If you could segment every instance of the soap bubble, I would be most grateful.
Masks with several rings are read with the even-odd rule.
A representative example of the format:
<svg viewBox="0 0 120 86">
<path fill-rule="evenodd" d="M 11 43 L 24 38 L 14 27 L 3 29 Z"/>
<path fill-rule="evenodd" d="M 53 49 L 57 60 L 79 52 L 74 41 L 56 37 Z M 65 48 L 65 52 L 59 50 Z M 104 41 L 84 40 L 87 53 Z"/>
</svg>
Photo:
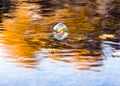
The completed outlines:
<svg viewBox="0 0 120 86">
<path fill-rule="evenodd" d="M 52 34 L 54 38 L 54 39 L 59 40 L 63 40 L 67 38 L 68 36 L 68 28 L 65 24 L 61 23 L 58 23 L 53 27 Z"/>
</svg>

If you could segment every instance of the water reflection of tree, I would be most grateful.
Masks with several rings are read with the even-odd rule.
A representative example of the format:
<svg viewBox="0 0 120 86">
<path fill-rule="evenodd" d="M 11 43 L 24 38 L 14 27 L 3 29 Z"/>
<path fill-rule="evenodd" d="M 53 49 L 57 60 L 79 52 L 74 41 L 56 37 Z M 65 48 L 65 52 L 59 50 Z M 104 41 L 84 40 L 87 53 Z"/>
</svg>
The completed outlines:
<svg viewBox="0 0 120 86">
<path fill-rule="evenodd" d="M 5 13 L 9 13 L 13 11 L 14 9 L 15 11 L 15 4 L 16 6 L 15 1 L 11 0 L 13 1 L 9 0 L 0 0 L 0 22 L 2 22 L 3 18 L 13 18 L 13 16 L 12 15 L 8 15 Z"/>
<path fill-rule="evenodd" d="M 63 50 L 57 50 L 57 53 L 55 54 L 51 54 L 52 58 L 55 60 L 56 60 L 68 63 L 73 65 L 74 68 L 78 70 L 89 70 L 98 71 L 100 70 L 95 69 L 100 67 L 104 64 L 102 62 L 103 58 L 100 56 L 82 56 L 82 54 L 84 54 L 88 52 L 89 51 L 84 50 L 74 49 L 67 50 L 61 49 Z"/>
<path fill-rule="evenodd" d="M 52 42 L 53 41 L 50 35 L 51 35 L 51 30 L 53 25 L 57 22 L 64 22 L 68 26 L 70 34 L 68 38 L 68 41 L 70 45 L 70 48 L 75 48 L 80 49 L 82 44 L 81 41 L 83 40 L 87 41 L 86 44 L 87 45 L 91 44 L 95 42 L 96 44 L 96 39 L 99 36 L 99 29 L 97 33 L 91 33 L 96 31 L 95 29 L 98 29 L 99 26 L 98 24 L 100 19 L 100 17 L 95 13 L 91 14 L 91 12 L 95 12 L 93 8 L 90 8 L 91 4 L 87 3 L 88 4 L 83 4 L 87 6 L 80 6 L 80 4 L 79 0 L 75 0 L 75 1 L 73 5 L 71 4 L 74 0 L 59 0 L 61 1 L 52 0 L 46 1 L 48 0 L 38 0 L 34 1 L 32 0 L 28 0 L 28 2 L 25 2 L 23 3 L 24 0 L 17 0 L 21 2 L 17 7 L 16 11 L 14 13 L 15 17 L 16 16 L 13 20 L 11 19 L 4 21 L 3 25 L 4 24 L 6 31 L 4 34 L 6 35 L 4 39 L 6 44 L 12 45 L 14 50 L 13 53 L 13 57 L 17 58 L 18 56 L 20 59 L 19 61 L 27 64 L 32 61 L 24 62 L 21 58 L 35 58 L 34 53 L 41 48 L 50 48 L 50 42 Z M 97 5 L 96 4 L 92 2 L 92 5 L 95 5 Z M 88 51 L 90 48 L 91 47 L 88 47 Z M 85 2 L 89 2 L 86 0 L 85 0 Z M 74 5 L 74 9 L 73 7 L 70 7 Z M 61 47 L 64 49 L 64 48 L 62 45 Z M 88 36 L 89 33 L 91 36 Z M 95 37 L 94 40 L 93 37 L 94 37 Z M 88 42 L 90 41 L 91 43 Z M 60 45 L 62 44 L 57 44 Z M 92 42 L 91 41 L 92 38 Z"/>
<path fill-rule="evenodd" d="M 11 54 L 11 58 L 16 60 L 16 62 L 25 64 L 26 67 L 35 67 L 36 63 L 39 60 L 36 60 L 35 55 L 35 51 L 39 49 L 41 47 L 39 46 L 38 46 L 35 44 L 34 43 L 39 40 L 36 39 L 36 35 L 37 33 L 36 28 L 32 27 L 34 28 L 30 27 L 32 26 L 32 22 L 31 24 L 30 19 L 28 15 L 28 11 L 24 9 L 26 8 L 22 7 L 24 8 L 21 7 L 20 8 L 19 7 L 15 13 L 16 18 L 12 19 L 8 19 L 3 22 L 4 28 L 7 30 L 4 33 L 5 37 L 4 38 L 4 42 L 7 46 L 8 45 L 12 47 L 8 47 L 11 53 L 10 56 Z M 28 39 L 32 41 L 32 43 L 29 43 L 25 40 Z M 27 32 L 31 32 L 30 34 Z M 28 37 L 29 35 L 30 37 L 30 38 Z M 30 39 L 31 38 L 33 39 Z M 34 46 L 35 45 L 37 46 Z"/>
<path fill-rule="evenodd" d="M 42 20 L 38 20 L 42 23 L 34 23 L 31 19 L 32 17 L 31 12 L 37 11 L 39 9 L 35 10 L 30 10 L 33 5 L 25 3 L 24 3 L 20 5 L 19 5 L 14 13 L 14 16 L 17 16 L 13 19 L 11 19 L 5 20 L 3 24 L 4 24 L 6 31 L 4 32 L 5 36 L 4 39 L 5 43 L 13 47 L 10 48 L 11 51 L 10 51 L 13 58 L 16 59 L 17 62 L 22 63 L 29 65 L 36 63 L 37 61 L 35 57 L 35 52 L 41 48 L 43 47 L 45 48 L 49 48 L 50 42 L 52 38 L 49 38 L 50 34 L 49 32 L 50 32 L 52 27 L 56 22 L 61 21 L 65 23 L 69 26 L 69 31 L 71 32 L 75 32 L 73 33 L 78 34 L 79 37 L 79 32 L 82 33 L 87 33 L 88 30 L 90 30 L 94 29 L 90 23 L 86 20 L 87 18 L 87 12 L 90 11 L 84 8 L 78 7 L 74 8 L 76 9 L 67 8 L 63 9 L 59 9 L 55 11 L 56 16 L 46 17 L 42 17 Z M 77 41 L 80 39 L 73 39 L 76 38 L 71 36 L 70 40 L 71 39 Z M 83 28 L 87 30 L 82 30 Z M 80 11 L 78 10 L 81 9 Z M 34 64 L 33 67 L 35 66 Z M 78 45 L 77 47 L 79 47 Z M 36 5 L 35 6 L 36 8 Z M 74 11 L 75 10 L 77 11 Z"/>
</svg>

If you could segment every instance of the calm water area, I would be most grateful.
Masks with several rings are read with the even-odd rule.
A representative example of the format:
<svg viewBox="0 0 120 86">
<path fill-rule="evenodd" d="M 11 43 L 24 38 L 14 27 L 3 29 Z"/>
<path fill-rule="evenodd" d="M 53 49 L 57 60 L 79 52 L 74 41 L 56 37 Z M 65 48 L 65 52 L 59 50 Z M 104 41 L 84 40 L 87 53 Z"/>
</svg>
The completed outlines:
<svg viewBox="0 0 120 86">
<path fill-rule="evenodd" d="M 120 54 L 120 50 L 112 45 L 120 45 L 114 42 L 108 41 L 100 41 L 97 45 L 100 49 L 93 49 L 92 44 L 91 39 L 87 38 L 91 31 L 95 31 L 95 27 L 98 23 L 99 17 L 91 18 L 89 14 L 91 10 L 87 4 L 83 2 L 78 2 L 79 0 L 67 2 L 68 0 L 64 2 L 60 2 L 56 0 L 40 0 L 40 2 L 31 2 L 29 3 L 24 0 L 20 0 L 12 6 L 7 10 L 3 7 L 2 13 L 0 15 L 0 86 L 120 86 Z M 62 42 L 56 42 L 51 35 L 53 26 L 58 22 L 62 22 L 67 25 L 69 33 L 67 40 L 69 46 L 66 47 L 65 43 L 61 41 Z M 84 48 L 81 46 L 85 44 L 80 41 L 85 39 L 91 43 L 86 44 Z M 53 42 L 57 44 L 54 44 L 54 49 L 51 47 Z M 94 55 L 90 54 L 90 53 L 94 52 Z M 91 38 L 95 39 L 94 37 Z M 98 32 L 99 34 L 99 29 Z"/>
</svg>

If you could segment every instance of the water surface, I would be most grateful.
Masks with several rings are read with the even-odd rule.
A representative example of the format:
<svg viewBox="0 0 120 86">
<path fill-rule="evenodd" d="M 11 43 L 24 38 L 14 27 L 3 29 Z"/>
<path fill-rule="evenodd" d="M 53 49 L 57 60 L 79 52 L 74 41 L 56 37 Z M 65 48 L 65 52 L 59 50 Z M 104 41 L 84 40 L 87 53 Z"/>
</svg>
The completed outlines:
<svg viewBox="0 0 120 86">
<path fill-rule="evenodd" d="M 33 3 L 21 2 L 17 3 L 14 10 L 8 10 L 11 12 L 1 14 L 2 18 L 0 25 L 0 64 L 1 62 L 0 71 L 0 86 L 57 86 L 119 86 L 120 81 L 119 78 L 120 74 L 119 65 L 120 58 L 115 56 L 115 52 L 112 51 L 117 49 L 115 48 L 108 43 L 106 44 L 101 41 L 101 46 L 100 50 L 93 50 L 95 53 L 95 55 L 90 55 L 90 49 L 85 47 L 81 47 L 80 40 L 84 39 L 88 36 L 89 32 L 95 29 L 94 25 L 89 21 L 89 15 L 90 10 L 85 6 L 84 7 L 85 3 L 77 2 L 77 1 L 72 4 L 67 2 L 63 3 L 58 3 L 57 1 L 53 3 L 40 0 L 42 1 L 38 4 L 39 3 Z M 64 42 L 59 42 L 54 45 L 54 49 L 55 53 L 53 51 L 51 45 L 54 41 L 51 35 L 52 27 L 59 22 L 63 22 L 68 26 L 69 30 L 69 36 L 67 40 L 69 45 L 70 46 L 66 47 Z M 114 54 L 115 58 L 112 58 Z M 109 50 L 111 52 L 108 54 Z M 71 7 L 74 6 L 74 8 Z"/>
</svg>

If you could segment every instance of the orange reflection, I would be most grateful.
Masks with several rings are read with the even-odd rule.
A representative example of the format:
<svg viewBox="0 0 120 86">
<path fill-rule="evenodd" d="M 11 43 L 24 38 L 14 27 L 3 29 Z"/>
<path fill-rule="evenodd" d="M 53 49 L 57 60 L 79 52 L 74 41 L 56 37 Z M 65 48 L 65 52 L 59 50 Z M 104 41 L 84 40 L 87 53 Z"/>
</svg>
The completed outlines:
<svg viewBox="0 0 120 86">
<path fill-rule="evenodd" d="M 36 29 L 30 27 L 33 27 L 31 22 L 30 20 L 30 16 L 28 16 L 28 12 L 29 12 L 22 4 L 14 13 L 15 16 L 17 16 L 13 19 L 4 20 L 3 24 L 5 29 L 7 30 L 3 33 L 5 35 L 3 39 L 5 44 L 6 44 L 7 48 L 9 51 L 10 56 L 8 56 L 12 59 L 14 59 L 14 62 L 21 63 L 22 63 L 21 66 L 32 68 L 34 68 L 36 64 L 38 61 L 35 57 L 35 52 L 42 46 L 38 46 L 34 43 L 38 43 L 39 45 L 39 40 L 37 39 L 39 39 L 41 35 L 38 34 L 36 30 Z"/>
<path fill-rule="evenodd" d="M 86 7 L 81 7 L 77 6 L 73 8 L 71 7 L 65 7 L 62 9 L 50 9 L 55 11 L 52 12 L 53 17 L 48 15 L 52 15 L 50 14 L 46 14 L 47 16 L 44 15 L 44 16 L 38 11 L 41 11 L 42 10 L 41 5 L 31 3 L 27 3 L 21 2 L 24 0 L 17 0 L 21 3 L 19 3 L 16 10 L 12 13 L 15 17 L 16 18 L 10 19 L 4 19 L 4 20 L 3 24 L 6 31 L 3 34 L 5 35 L 3 39 L 5 44 L 6 44 L 10 54 L 10 58 L 15 59 L 15 61 L 14 62 L 23 64 L 20 66 L 34 68 L 39 60 L 35 57 L 35 52 L 41 49 L 42 48 L 51 48 L 51 46 L 50 42 L 54 40 L 51 37 L 51 31 L 54 24 L 58 22 L 62 22 L 66 24 L 69 28 L 70 35 L 68 39 L 68 41 L 70 44 L 72 46 L 78 49 L 79 47 L 79 45 L 76 46 L 76 45 L 80 39 L 85 38 L 86 34 L 90 31 L 94 30 L 96 28 L 87 20 L 89 20 L 88 15 L 90 13 L 90 9 Z M 78 58 L 82 58 L 79 54 L 79 52 L 70 53 L 68 52 L 69 56 L 73 59 L 68 61 L 72 62 L 70 63 L 82 62 L 82 60 Z M 58 55 L 57 55 L 52 55 L 53 60 L 54 59 L 58 59 L 62 57 Z M 86 60 L 86 61 L 90 62 L 87 60 Z M 73 54 L 72 56 L 70 55 Z"/>
<path fill-rule="evenodd" d="M 92 68 L 99 67 L 103 65 L 101 61 L 103 58 L 102 57 L 98 55 L 99 56 L 95 55 L 97 56 L 89 56 L 88 54 L 88 57 L 86 53 L 88 53 L 88 51 L 87 50 L 83 50 L 73 49 L 67 50 L 66 49 L 67 53 L 64 52 L 64 49 L 60 50 L 57 50 L 57 53 L 55 54 L 51 54 L 52 58 L 55 60 L 57 60 L 69 63 L 74 65 L 74 68 L 78 70 L 92 70 Z M 97 71 L 96 69 L 95 71 Z"/>
</svg>

